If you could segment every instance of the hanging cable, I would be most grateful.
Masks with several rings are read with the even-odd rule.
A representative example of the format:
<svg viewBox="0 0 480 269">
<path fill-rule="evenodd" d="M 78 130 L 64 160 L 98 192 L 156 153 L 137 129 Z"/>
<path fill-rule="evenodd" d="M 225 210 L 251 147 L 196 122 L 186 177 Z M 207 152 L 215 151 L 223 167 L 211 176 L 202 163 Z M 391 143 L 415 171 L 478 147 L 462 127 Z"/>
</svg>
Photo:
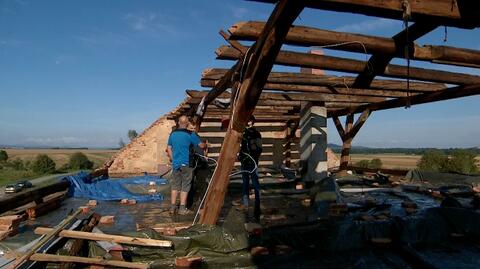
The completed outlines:
<svg viewBox="0 0 480 269">
<path fill-rule="evenodd" d="M 204 194 L 198 207 L 194 218 L 192 222 L 192 226 L 196 223 L 199 213 L 202 207 L 205 200 L 207 194 L 211 186 L 212 181 L 210 178 L 209 184 L 208 182 L 207 188 Z M 229 177 L 231 177 L 237 174 L 244 173 L 250 173 L 250 174 L 254 173 L 258 169 L 258 165 L 257 163 L 252 156 L 247 153 L 243 152 L 242 153 L 246 155 L 253 161 L 254 165 L 254 169 L 250 171 L 248 170 L 241 170 L 237 172 L 235 172 L 229 175 Z M 212 160 L 215 164 L 214 174 L 218 166 L 218 162 L 215 159 L 195 153 L 197 155 L 207 160 Z"/>
<path fill-rule="evenodd" d="M 406 101 L 405 108 L 410 108 L 411 104 L 410 83 L 410 52 L 409 31 L 409 21 L 411 17 L 411 8 L 409 3 L 408 0 L 402 0 L 402 5 L 403 13 L 402 17 L 406 34 L 405 35 L 406 39 L 405 52 L 404 50 L 406 61 L 407 59 L 407 97 Z"/>
</svg>

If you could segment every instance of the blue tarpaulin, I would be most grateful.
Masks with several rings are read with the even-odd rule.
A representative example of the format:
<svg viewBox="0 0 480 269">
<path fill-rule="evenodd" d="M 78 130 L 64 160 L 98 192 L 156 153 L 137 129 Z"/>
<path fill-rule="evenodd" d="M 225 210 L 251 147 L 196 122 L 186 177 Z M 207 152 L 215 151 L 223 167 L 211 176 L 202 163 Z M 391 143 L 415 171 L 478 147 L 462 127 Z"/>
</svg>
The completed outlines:
<svg viewBox="0 0 480 269">
<path fill-rule="evenodd" d="M 142 185 L 147 186 L 151 182 L 155 182 L 156 185 L 166 184 L 167 180 L 157 177 L 148 175 L 121 179 L 111 179 L 91 180 L 88 174 L 83 172 L 77 174 L 68 176 L 62 179 L 70 181 L 69 195 L 72 197 L 83 198 L 107 201 L 112 201 L 126 199 L 134 199 L 138 202 L 142 202 L 163 200 L 163 195 L 156 193 L 143 195 L 130 192 L 124 185 Z"/>
</svg>

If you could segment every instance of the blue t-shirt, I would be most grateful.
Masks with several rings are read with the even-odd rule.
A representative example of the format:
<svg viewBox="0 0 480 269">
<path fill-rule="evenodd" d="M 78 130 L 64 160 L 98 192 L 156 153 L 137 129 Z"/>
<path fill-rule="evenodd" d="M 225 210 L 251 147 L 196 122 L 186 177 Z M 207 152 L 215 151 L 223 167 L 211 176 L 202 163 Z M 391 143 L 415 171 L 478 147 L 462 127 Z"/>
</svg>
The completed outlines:
<svg viewBox="0 0 480 269">
<path fill-rule="evenodd" d="M 189 166 L 189 162 L 190 148 L 191 145 L 196 146 L 201 143 L 200 139 L 196 133 L 192 132 L 191 133 L 185 130 L 176 130 L 171 133 L 168 140 L 168 145 L 172 147 L 172 153 L 173 157 L 172 164 L 174 169 L 178 169 L 182 166 Z"/>
</svg>

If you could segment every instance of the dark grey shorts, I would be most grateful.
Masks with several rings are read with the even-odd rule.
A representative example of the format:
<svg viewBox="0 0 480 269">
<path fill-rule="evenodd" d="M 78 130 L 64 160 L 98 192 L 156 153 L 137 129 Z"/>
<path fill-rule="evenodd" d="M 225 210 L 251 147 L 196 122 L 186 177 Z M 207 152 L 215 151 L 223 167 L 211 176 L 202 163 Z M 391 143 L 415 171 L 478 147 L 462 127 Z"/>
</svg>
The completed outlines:
<svg viewBox="0 0 480 269">
<path fill-rule="evenodd" d="M 178 169 L 174 169 L 172 174 L 171 187 L 172 190 L 177 191 L 185 192 L 189 192 L 189 191 L 191 187 L 193 172 L 193 168 L 187 167 L 188 166 L 183 166 Z"/>
</svg>

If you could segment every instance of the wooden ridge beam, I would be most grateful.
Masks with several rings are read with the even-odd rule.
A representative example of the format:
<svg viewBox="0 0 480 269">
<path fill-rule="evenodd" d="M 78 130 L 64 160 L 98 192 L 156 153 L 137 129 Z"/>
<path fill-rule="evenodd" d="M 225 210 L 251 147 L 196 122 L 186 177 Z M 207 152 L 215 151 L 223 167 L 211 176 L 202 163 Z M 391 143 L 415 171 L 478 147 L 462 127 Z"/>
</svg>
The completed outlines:
<svg viewBox="0 0 480 269">
<path fill-rule="evenodd" d="M 447 100 L 464 97 L 480 94 L 480 84 L 473 84 L 475 85 L 458 86 L 454 87 L 444 90 L 436 92 L 420 94 L 409 98 L 399 98 L 386 101 L 378 103 L 370 104 L 349 108 L 338 110 L 334 112 L 330 111 L 327 113 L 329 117 L 346 115 L 348 114 L 361 112 L 367 110 L 373 111 L 389 109 L 403 107 L 410 104 L 411 105 L 421 104 L 440 101 Z"/>
<path fill-rule="evenodd" d="M 236 93 L 235 103 L 232 109 L 232 118 L 227 130 L 220 154 L 218 160 L 218 164 L 211 178 L 211 187 L 207 190 L 205 202 L 202 213 L 200 217 L 200 223 L 214 225 L 217 221 L 223 204 L 229 181 L 229 176 L 236 161 L 243 132 L 248 121 L 254 110 L 262 91 L 262 89 L 274 64 L 275 59 L 279 51 L 291 25 L 304 8 L 305 0 L 287 1 L 289 0 L 282 0 L 277 3 L 264 28 L 258 40 L 253 44 L 251 52 L 247 54 L 249 58 L 246 65 L 243 79 L 239 84 Z"/>
<path fill-rule="evenodd" d="M 361 73 L 369 66 L 363 61 L 349 59 L 345 58 L 288 51 L 281 51 L 276 59 L 276 64 L 290 66 L 320 69 L 352 73 Z M 389 64 L 382 72 L 376 70 L 380 76 L 404 79 L 408 77 L 416 80 L 463 85 L 468 84 L 480 83 L 480 76 L 437 70 L 427 69 L 415 67 L 410 67 L 409 73 L 407 67 L 398 65 Z M 216 50 L 219 59 L 230 60 L 235 60 L 241 56 L 236 49 L 228 46 L 222 46 Z"/>
<path fill-rule="evenodd" d="M 271 72 L 268 78 L 268 83 L 288 84 L 317 86 L 336 87 L 348 86 L 348 88 L 352 88 L 355 77 L 347 76 L 338 76 L 320 75 L 289 72 Z M 378 79 L 373 81 L 369 88 L 370 89 L 386 90 L 403 91 L 407 91 L 407 83 L 404 81 L 396 80 Z M 442 83 L 431 83 L 412 81 L 410 83 L 410 91 L 426 92 L 427 91 L 434 91 L 446 89 L 446 85 Z M 204 70 L 202 78 L 202 87 L 204 82 L 211 80 L 216 81 L 222 77 L 228 69 L 214 68 L 211 68 Z M 206 87 L 211 87 L 209 83 Z"/>
<path fill-rule="evenodd" d="M 480 26 L 480 21 L 477 19 L 480 12 L 480 2 L 468 0 L 416 0 L 414 1 L 408 1 L 411 9 L 411 21 L 435 21 L 442 25 L 451 26 L 462 28 L 472 29 Z M 307 2 L 307 7 L 312 8 L 332 11 L 353 13 L 386 18 L 402 20 L 403 10 L 402 1 L 396 0 L 384 0 L 380 1 L 372 0 L 312 0 Z M 249 0 L 260 2 L 275 3 L 275 0 Z"/>
<path fill-rule="evenodd" d="M 354 52 L 371 54 L 378 53 L 385 53 L 396 57 L 405 58 L 405 53 L 402 47 L 398 46 L 393 38 L 379 37 L 366 35 L 325 30 L 311 27 L 299 26 L 293 26 L 290 30 L 285 41 L 286 44 L 311 47 L 312 46 L 330 46 L 325 48 L 329 49 Z M 409 59 L 416 60 L 471 67 L 480 67 L 480 51 L 476 50 L 452 47 L 451 46 L 419 45 L 414 43 L 411 45 Z M 252 21 L 247 22 L 239 22 L 228 28 L 231 34 L 230 39 L 243 40 L 256 40 L 265 22 Z M 332 46 L 341 43 L 345 43 L 340 46 Z"/>
</svg>

